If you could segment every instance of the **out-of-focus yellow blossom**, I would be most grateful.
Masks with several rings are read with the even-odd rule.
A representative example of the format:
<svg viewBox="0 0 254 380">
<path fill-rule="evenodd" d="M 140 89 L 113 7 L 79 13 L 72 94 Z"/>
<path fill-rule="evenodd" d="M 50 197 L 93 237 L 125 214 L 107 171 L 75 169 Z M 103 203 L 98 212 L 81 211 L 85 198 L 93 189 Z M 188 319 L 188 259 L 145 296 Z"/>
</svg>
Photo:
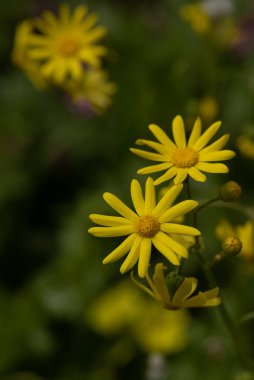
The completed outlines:
<svg viewBox="0 0 254 380">
<path fill-rule="evenodd" d="M 37 60 L 41 66 L 41 72 L 44 77 L 58 84 L 64 84 L 66 80 L 70 78 L 77 81 L 81 80 L 84 74 L 84 65 L 91 67 L 99 67 L 101 63 L 101 58 L 106 52 L 106 48 L 97 43 L 105 34 L 105 29 L 100 26 L 95 26 L 97 19 L 96 14 L 88 14 L 87 8 L 81 4 L 72 12 L 67 4 L 61 4 L 58 17 L 50 11 L 45 11 L 42 15 L 42 17 L 35 20 L 36 27 L 39 33 L 34 33 L 30 38 L 30 49 L 29 53 L 32 58 Z"/>
<path fill-rule="evenodd" d="M 249 137 L 246 135 L 240 135 L 236 140 L 236 145 L 240 152 L 243 156 L 252 159 L 254 159 L 254 139 Z"/>
<path fill-rule="evenodd" d="M 132 278 L 135 284 L 137 285 L 152 297 L 166 309 L 172 310 L 176 310 L 184 308 L 209 307 L 216 306 L 220 304 L 221 300 L 218 295 L 219 291 L 218 286 L 212 289 L 204 292 L 200 292 L 192 297 L 192 295 L 197 288 L 198 282 L 196 278 L 190 277 L 185 277 L 181 283 L 176 290 L 171 293 L 169 290 L 164 273 L 165 268 L 162 263 L 158 263 L 160 264 L 156 264 L 154 274 L 152 279 L 147 271 L 146 277 L 149 287 L 146 286 L 136 280 L 132 273 Z"/>
<path fill-rule="evenodd" d="M 189 320 L 188 315 L 185 310 L 171 311 L 162 309 L 155 303 L 151 302 L 147 302 L 147 306 L 144 307 L 142 317 L 138 318 L 133 326 L 134 334 L 136 340 L 145 352 L 157 352 L 166 354 L 179 352 L 186 347 L 188 340 L 187 332 L 186 330 L 189 325 Z"/>
<path fill-rule="evenodd" d="M 217 22 L 213 29 L 213 37 L 217 44 L 221 46 L 223 49 L 223 47 L 232 46 L 232 45 L 237 39 L 239 34 L 239 30 L 234 19 L 227 17 Z"/>
<path fill-rule="evenodd" d="M 116 85 L 113 83 L 108 81 L 107 73 L 99 69 L 88 69 L 79 82 L 73 81 L 69 81 L 65 87 L 65 88 L 70 95 L 72 100 L 73 104 L 81 107 L 86 106 L 94 112 L 99 114 L 108 108 L 111 104 L 111 99 L 112 95 L 116 92 Z"/>
<path fill-rule="evenodd" d="M 232 226 L 228 221 L 222 220 L 216 228 L 215 232 L 217 237 L 223 242 L 228 236 L 234 236 L 240 239 L 242 245 L 242 249 L 240 255 L 248 262 L 252 264 L 251 266 L 254 270 L 254 223 L 252 220 L 248 220 L 245 224 L 241 225 Z"/>
<path fill-rule="evenodd" d="M 192 4 L 186 4 L 181 7 L 180 12 L 181 17 L 190 24 L 191 28 L 197 33 L 202 35 L 207 33 L 210 32 L 211 28 L 211 21 L 209 16 L 203 9 L 200 3 L 194 3 Z"/>
<path fill-rule="evenodd" d="M 182 216 L 194 209 L 199 203 L 193 200 L 186 200 L 172 206 L 173 203 L 182 190 L 184 185 L 176 185 L 169 189 L 160 201 L 156 203 L 156 194 L 153 180 L 149 177 L 146 182 L 144 198 L 140 184 L 136 179 L 131 182 L 131 196 L 135 210 L 133 211 L 114 195 L 110 193 L 103 193 L 104 200 L 116 211 L 122 216 L 120 217 L 91 214 L 90 219 L 94 222 L 104 227 L 91 227 L 88 232 L 98 237 L 107 237 L 124 236 L 129 235 L 120 245 L 103 260 L 104 264 L 111 263 L 120 259 L 127 254 L 127 256 L 120 269 L 122 274 L 132 269 L 138 261 L 138 273 L 140 277 L 145 277 L 149 265 L 152 249 L 152 245 L 174 265 L 180 265 L 180 258 L 188 258 L 188 251 L 184 246 L 173 239 L 172 234 L 192 236 L 197 236 L 201 233 L 194 227 L 172 223 L 178 216 Z"/>
<path fill-rule="evenodd" d="M 200 98 L 198 109 L 199 107 L 199 113 L 202 119 L 203 119 L 207 122 L 209 122 L 215 118 L 217 116 L 218 112 L 218 103 L 214 97 L 212 96 L 206 96 L 201 99 Z"/>
<path fill-rule="evenodd" d="M 104 335 L 110 335 L 118 333 L 134 321 L 142 308 L 143 299 L 140 293 L 136 291 L 135 287 L 131 284 L 129 280 L 125 280 L 110 289 L 109 289 L 96 299 L 89 310 L 87 316 L 89 323 L 95 330 Z"/>
<path fill-rule="evenodd" d="M 205 132 L 201 134 L 202 130 L 201 118 L 197 118 L 187 142 L 186 138 L 186 133 L 184 123 L 182 117 L 178 115 L 173 119 L 172 130 L 174 141 L 172 141 L 164 131 L 158 126 L 154 124 L 149 124 L 149 128 L 159 142 L 141 139 L 136 140 L 136 145 L 145 145 L 157 152 L 155 153 L 134 148 L 129 149 L 139 156 L 149 160 L 155 161 L 161 163 L 143 168 L 138 170 L 138 174 L 148 174 L 167 170 L 165 173 L 155 180 L 155 186 L 174 178 L 175 185 L 181 183 L 189 176 L 196 181 L 202 182 L 206 181 L 206 176 L 201 172 L 216 173 L 227 173 L 229 170 L 227 166 L 221 163 L 213 163 L 216 161 L 221 161 L 228 160 L 234 157 L 235 153 L 231 150 L 221 150 L 225 145 L 229 138 L 229 134 L 226 134 L 211 144 L 206 146 L 220 128 L 222 122 L 214 122 Z"/>
<path fill-rule="evenodd" d="M 93 329 L 99 333 L 107 336 L 124 333 L 126 338 L 127 333 L 131 336 L 138 345 L 146 352 L 175 353 L 185 348 L 188 340 L 187 331 L 190 322 L 188 314 L 183 310 L 177 312 L 163 311 L 156 304 L 145 298 L 131 282 L 126 280 L 121 282 L 101 295 L 91 306 L 86 316 L 88 323 Z"/>
<path fill-rule="evenodd" d="M 29 44 L 29 40 L 33 32 L 34 24 L 32 20 L 25 20 L 16 27 L 14 39 L 14 44 L 12 52 L 12 59 L 13 63 L 22 69 L 37 89 L 44 89 L 48 86 L 43 76 L 41 75 L 40 70 L 39 63 L 30 57 L 28 53 Z"/>
</svg>

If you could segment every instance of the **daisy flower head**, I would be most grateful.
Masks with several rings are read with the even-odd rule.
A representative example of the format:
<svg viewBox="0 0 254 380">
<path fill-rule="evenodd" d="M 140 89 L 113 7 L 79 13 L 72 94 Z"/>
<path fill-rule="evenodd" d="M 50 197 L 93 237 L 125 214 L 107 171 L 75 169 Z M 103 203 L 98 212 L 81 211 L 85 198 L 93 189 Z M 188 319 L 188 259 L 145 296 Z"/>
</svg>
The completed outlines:
<svg viewBox="0 0 254 380">
<path fill-rule="evenodd" d="M 150 130 L 158 141 L 156 142 L 150 140 L 138 139 L 135 143 L 140 146 L 144 145 L 154 150 L 157 153 L 134 148 L 129 149 L 134 153 L 143 158 L 158 162 L 156 165 L 149 166 L 138 170 L 138 174 L 148 174 L 163 171 L 166 172 L 154 181 L 155 185 L 158 185 L 173 178 L 175 184 L 180 184 L 189 176 L 196 181 L 202 182 L 206 182 L 206 176 L 201 172 L 216 173 L 227 173 L 229 169 L 227 166 L 221 163 L 215 163 L 215 161 L 221 161 L 228 160 L 234 157 L 235 153 L 231 150 L 221 150 L 225 145 L 229 138 L 229 134 L 226 134 L 211 144 L 207 145 L 212 138 L 220 128 L 221 122 L 214 122 L 205 132 L 201 133 L 201 120 L 199 117 L 195 122 L 187 142 L 184 123 L 182 117 L 178 115 L 173 120 L 172 126 L 173 140 L 158 126 L 154 124 L 149 125 Z"/>
<path fill-rule="evenodd" d="M 165 308 L 169 310 L 175 310 L 187 308 L 206 307 L 210 307 L 219 305 L 221 301 L 220 297 L 218 296 L 219 292 L 219 288 L 217 287 L 204 292 L 199 291 L 197 295 L 193 295 L 197 288 L 198 282 L 196 278 L 192 277 L 185 277 L 173 292 L 169 290 L 165 276 L 164 271 L 165 268 L 162 263 L 156 264 L 154 274 L 152 280 L 148 272 L 146 273 L 146 277 L 149 287 L 146 286 L 136 280 L 132 274 L 132 279 L 137 286 L 138 286 L 152 297 Z"/>
<path fill-rule="evenodd" d="M 116 91 L 116 85 L 108 80 L 108 76 L 106 72 L 100 69 L 91 68 L 87 70 L 81 81 L 77 82 L 72 80 L 67 82 L 65 88 L 68 93 L 75 108 L 85 114 L 90 114 L 88 113 L 97 114 L 101 114 L 110 106 L 112 102 L 111 98 Z"/>
<path fill-rule="evenodd" d="M 169 189 L 159 202 L 156 202 L 156 194 L 153 180 L 149 177 L 146 182 L 145 189 L 145 197 L 143 195 L 140 183 L 134 179 L 131 183 L 131 196 L 135 211 L 133 211 L 114 195 L 110 193 L 103 193 L 104 200 L 115 210 L 122 216 L 109 216 L 94 214 L 90 214 L 90 219 L 102 227 L 92 227 L 87 231 L 97 237 L 129 236 L 103 260 L 104 264 L 111 263 L 118 260 L 127 255 L 120 269 L 121 273 L 125 273 L 134 267 L 138 261 L 138 273 L 140 277 L 145 277 L 149 265 L 152 249 L 152 245 L 173 264 L 179 266 L 181 258 L 188 258 L 188 250 L 181 244 L 172 238 L 171 234 L 197 236 L 201 234 L 197 229 L 189 226 L 172 223 L 176 218 L 189 212 L 197 206 L 199 202 L 192 200 L 185 200 L 175 205 L 171 205 L 182 191 L 183 185 L 175 185 Z"/>
<path fill-rule="evenodd" d="M 72 12 L 67 4 L 61 4 L 58 16 L 50 11 L 45 11 L 40 18 L 36 20 L 36 27 L 37 31 L 30 39 L 30 56 L 40 62 L 41 66 L 41 71 L 44 77 L 49 79 L 58 84 L 63 84 L 67 78 L 71 78 L 77 81 L 80 81 L 85 72 L 83 67 L 86 65 L 90 67 L 99 67 L 101 62 L 101 58 L 106 52 L 106 48 L 96 43 L 105 35 L 105 28 L 101 26 L 95 26 L 98 17 L 94 14 L 88 14 L 87 8 L 81 4 Z"/>
</svg>

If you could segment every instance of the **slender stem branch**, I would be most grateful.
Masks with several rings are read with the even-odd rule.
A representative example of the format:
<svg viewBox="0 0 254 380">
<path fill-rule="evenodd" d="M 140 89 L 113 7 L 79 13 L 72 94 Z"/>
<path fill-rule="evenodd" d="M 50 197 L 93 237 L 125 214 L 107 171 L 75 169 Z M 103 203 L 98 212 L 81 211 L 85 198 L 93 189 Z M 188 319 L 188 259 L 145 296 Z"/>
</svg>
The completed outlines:
<svg viewBox="0 0 254 380">
<path fill-rule="evenodd" d="M 227 310 L 223 302 L 218 306 L 221 317 L 224 323 L 230 334 L 235 346 L 236 353 L 238 357 L 239 362 L 242 367 L 246 369 L 254 369 L 254 365 L 245 353 L 242 347 L 242 338 L 239 334 L 239 332 L 236 327 L 232 320 L 230 315 Z M 200 251 L 200 243 L 199 238 L 197 235 L 195 238 L 195 243 L 194 248 L 201 264 L 202 268 L 208 284 L 212 288 L 218 286 L 216 279 L 209 265 Z M 215 199 L 209 201 L 205 203 L 195 210 L 193 212 L 193 226 L 198 229 L 197 211 L 214 202 L 218 200 L 218 198 L 213 198 Z M 187 179 L 187 188 L 188 196 L 191 200 L 192 197 L 191 194 L 191 190 L 189 181 Z"/>
<path fill-rule="evenodd" d="M 196 213 L 205 208 L 206 207 L 207 207 L 215 202 L 219 201 L 221 199 L 218 197 L 214 197 L 216 198 L 213 198 L 205 202 L 196 208 L 195 213 Z"/>
</svg>

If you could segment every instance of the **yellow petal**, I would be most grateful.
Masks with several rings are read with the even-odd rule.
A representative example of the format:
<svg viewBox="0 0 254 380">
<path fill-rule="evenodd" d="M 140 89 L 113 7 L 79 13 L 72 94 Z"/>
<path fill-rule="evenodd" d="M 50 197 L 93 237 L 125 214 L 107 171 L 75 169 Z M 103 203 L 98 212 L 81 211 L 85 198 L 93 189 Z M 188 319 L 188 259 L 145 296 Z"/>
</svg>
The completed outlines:
<svg viewBox="0 0 254 380">
<path fill-rule="evenodd" d="M 161 239 L 160 237 L 161 237 L 162 232 L 159 232 L 153 237 L 152 242 L 154 245 L 162 255 L 164 255 L 172 264 L 176 265 L 180 265 L 180 261 L 176 254 L 167 246 L 164 243 Z"/>
<path fill-rule="evenodd" d="M 205 153 L 200 152 L 199 159 L 201 161 L 214 161 L 227 160 L 231 159 L 235 156 L 235 152 L 234 152 L 230 150 L 222 150 L 220 151 L 216 151 Z"/>
<path fill-rule="evenodd" d="M 229 170 L 227 166 L 223 164 L 219 163 L 212 164 L 210 163 L 203 162 L 199 162 L 196 166 L 197 169 L 210 173 L 228 173 Z"/>
<path fill-rule="evenodd" d="M 172 300 L 172 304 L 179 306 L 196 290 L 197 286 L 197 279 L 191 277 L 189 278 L 186 277 L 181 284 L 175 293 Z"/>
<path fill-rule="evenodd" d="M 165 173 L 161 176 L 157 178 L 154 182 L 155 186 L 156 186 L 174 177 L 177 172 L 177 170 L 175 166 L 174 166 L 169 169 L 168 169 L 166 173 Z"/>
<path fill-rule="evenodd" d="M 82 41 L 86 43 L 86 44 L 91 43 L 93 43 L 97 41 L 103 37 L 104 37 L 106 33 L 106 29 L 104 27 L 100 26 L 95 28 L 94 29 L 85 35 L 83 35 Z"/>
<path fill-rule="evenodd" d="M 65 4 L 61 4 L 59 8 L 59 16 L 61 23 L 66 24 L 68 24 L 70 16 L 70 9 L 68 5 L 64 3 Z"/>
<path fill-rule="evenodd" d="M 174 234 L 178 234 L 190 236 L 197 236 L 201 235 L 201 232 L 197 229 L 193 227 L 179 224 L 173 223 L 163 223 L 162 225 L 161 223 L 160 230 L 162 231 L 169 234 L 173 233 Z"/>
<path fill-rule="evenodd" d="M 174 181 L 175 185 L 181 184 L 186 178 L 188 174 L 188 169 L 177 169 L 177 173 L 175 178 Z"/>
<path fill-rule="evenodd" d="M 169 293 L 165 278 L 163 270 L 163 265 L 162 263 L 158 263 L 155 267 L 155 271 L 153 277 L 154 284 L 156 288 L 156 289 L 160 296 L 164 304 L 170 304 L 170 302 L 171 302 Z"/>
<path fill-rule="evenodd" d="M 73 60 L 69 60 L 68 65 L 69 71 L 71 75 L 71 76 L 74 80 L 78 80 L 82 77 L 83 73 L 83 71 L 80 62 L 76 59 L 71 59 Z"/>
<path fill-rule="evenodd" d="M 99 224 L 103 226 L 119 226 L 129 224 L 127 225 L 131 224 L 130 220 L 129 220 L 125 218 L 115 216 L 111 216 L 96 214 L 93 214 L 89 215 L 90 220 L 97 224 Z"/>
<path fill-rule="evenodd" d="M 98 20 L 98 16 L 96 14 L 92 13 L 93 14 L 89 14 L 89 16 L 84 19 L 86 20 L 83 20 L 82 24 L 82 28 L 87 31 L 92 28 L 97 21 Z"/>
<path fill-rule="evenodd" d="M 87 13 L 87 8 L 85 6 L 81 5 L 80 5 L 76 7 L 73 13 L 72 20 L 71 20 L 73 25 L 76 25 L 80 23 L 84 18 Z"/>
<path fill-rule="evenodd" d="M 128 255 L 123 263 L 120 268 L 120 271 L 122 274 L 133 268 L 137 261 L 139 257 L 140 251 L 140 246 L 142 239 L 142 238 L 136 235 L 136 237 L 134 241 L 131 249 Z"/>
<path fill-rule="evenodd" d="M 203 151 L 199 152 L 206 153 L 214 151 L 218 151 L 222 149 L 226 144 L 230 136 L 229 134 L 226 134 L 217 140 L 212 144 L 201 150 Z"/>
<path fill-rule="evenodd" d="M 134 233 L 135 232 L 135 228 L 134 225 L 126 225 L 126 226 L 106 227 L 93 227 L 88 230 L 89 233 L 97 237 L 111 237 L 122 236 Z"/>
<path fill-rule="evenodd" d="M 171 150 L 177 149 L 176 148 L 176 146 L 164 131 L 158 126 L 154 124 L 150 124 L 149 127 L 150 130 L 154 135 L 160 143 L 166 146 Z"/>
<path fill-rule="evenodd" d="M 121 215 L 133 221 L 137 221 L 138 220 L 138 216 L 118 198 L 114 195 L 106 192 L 103 195 L 104 200 L 116 211 Z"/>
<path fill-rule="evenodd" d="M 147 287 L 140 282 L 135 279 L 133 272 L 131 272 L 131 278 L 132 280 L 135 284 L 136 285 L 144 291 L 149 295 L 155 299 L 157 300 L 157 296 Z"/>
<path fill-rule="evenodd" d="M 198 151 L 202 149 L 210 140 L 216 133 L 220 127 L 221 126 L 221 122 L 219 121 L 214 123 L 199 137 L 199 138 L 193 146 L 192 148 L 196 151 Z"/>
<path fill-rule="evenodd" d="M 206 176 L 202 173 L 201 173 L 199 169 L 196 168 L 198 167 L 192 167 L 188 169 L 188 174 L 196 181 L 201 182 L 205 182 L 206 180 Z"/>
<path fill-rule="evenodd" d="M 192 148 L 192 147 L 197 140 L 200 136 L 202 127 L 201 121 L 202 120 L 198 117 L 195 122 L 190 136 L 188 141 L 188 145 L 186 145 L 190 148 Z"/>
<path fill-rule="evenodd" d="M 197 295 L 192 297 L 188 299 L 182 303 L 181 308 L 204 307 L 207 300 L 203 293 L 201 292 L 200 291 Z"/>
<path fill-rule="evenodd" d="M 117 261 L 123 257 L 131 248 L 135 239 L 136 239 L 137 235 L 133 233 L 124 240 L 120 245 L 104 258 L 103 263 L 104 264 L 108 264 Z"/>
<path fill-rule="evenodd" d="M 167 162 L 168 160 L 168 158 L 164 155 L 149 152 L 134 148 L 130 148 L 130 151 L 135 154 L 143 158 L 154 161 L 158 161 Z"/>
<path fill-rule="evenodd" d="M 150 260 L 151 254 L 151 247 L 152 243 L 151 239 L 147 238 L 144 238 L 141 243 L 140 250 L 140 254 L 138 266 L 138 271 L 139 277 L 144 278 L 146 275 L 148 268 Z"/>
<path fill-rule="evenodd" d="M 172 130 L 175 142 L 178 148 L 185 148 L 186 146 L 186 137 L 183 119 L 182 118 L 180 115 L 177 115 L 173 120 L 172 126 Z"/>
<path fill-rule="evenodd" d="M 179 185 L 175 185 L 170 188 L 164 195 L 153 210 L 152 215 L 157 218 L 158 217 L 160 217 L 165 211 L 169 209 L 174 202 L 175 200 L 181 192 L 183 188 L 183 185 L 181 184 Z"/>
<path fill-rule="evenodd" d="M 145 199 L 145 214 L 151 214 L 156 204 L 156 197 L 154 184 L 152 178 L 149 177 L 146 182 Z"/>
<path fill-rule="evenodd" d="M 194 208 L 198 206 L 198 202 L 193 200 L 185 200 L 175 205 L 168 210 L 158 218 L 158 221 L 161 223 L 166 223 L 172 220 L 174 220 L 179 216 L 184 215 L 189 212 L 193 210 Z"/>
<path fill-rule="evenodd" d="M 141 187 L 139 181 L 138 182 L 135 178 L 131 183 L 131 195 L 132 201 L 138 215 L 143 215 L 145 206 L 144 200 Z"/>
<path fill-rule="evenodd" d="M 183 258 L 188 258 L 188 252 L 186 248 L 177 242 L 169 236 L 166 234 L 162 232 L 160 235 L 160 237 L 161 241 L 175 253 L 180 256 L 185 257 Z"/>
<path fill-rule="evenodd" d="M 169 162 L 165 162 L 165 163 L 158 164 L 150 166 L 145 167 L 138 170 L 137 173 L 140 174 L 149 174 L 157 172 L 168 169 L 173 166 L 173 164 Z"/>
<path fill-rule="evenodd" d="M 135 141 L 136 145 L 141 145 L 139 146 L 145 145 L 155 150 L 159 153 L 164 155 L 169 153 L 168 152 L 167 149 L 161 144 L 148 140 L 140 139 L 139 139 Z"/>
</svg>

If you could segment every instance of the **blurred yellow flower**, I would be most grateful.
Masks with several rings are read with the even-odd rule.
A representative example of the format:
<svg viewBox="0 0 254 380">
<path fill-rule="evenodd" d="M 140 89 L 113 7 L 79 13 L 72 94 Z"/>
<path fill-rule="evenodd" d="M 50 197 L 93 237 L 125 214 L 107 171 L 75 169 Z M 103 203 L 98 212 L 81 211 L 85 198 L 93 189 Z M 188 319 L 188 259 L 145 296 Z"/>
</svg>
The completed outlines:
<svg viewBox="0 0 254 380">
<path fill-rule="evenodd" d="M 84 74 L 84 65 L 95 67 L 99 67 L 101 62 L 101 58 L 106 52 L 106 48 L 96 43 L 105 35 L 105 29 L 100 26 L 94 27 L 98 17 L 94 14 L 89 15 L 86 7 L 82 5 L 77 6 L 72 14 L 67 4 L 61 4 L 58 17 L 49 11 L 45 11 L 40 18 L 35 21 L 37 29 L 39 33 L 33 33 L 29 40 L 31 49 L 29 53 L 32 58 L 38 60 L 40 63 L 43 76 L 59 84 L 63 83 L 69 78 L 77 81 L 81 80 Z"/>
<path fill-rule="evenodd" d="M 227 237 L 232 236 L 239 238 L 242 244 L 242 249 L 240 255 L 248 262 L 254 265 L 254 223 L 252 220 L 248 220 L 245 224 L 241 225 L 236 225 L 234 228 L 227 220 L 222 220 L 217 226 L 215 232 L 217 237 L 223 242 Z"/>
<path fill-rule="evenodd" d="M 173 203 L 182 190 L 183 185 L 176 185 L 169 189 L 157 204 L 156 199 L 156 194 L 153 180 L 149 177 L 146 182 L 145 197 L 143 197 L 142 190 L 139 182 L 136 180 L 131 181 L 131 197 L 136 213 L 127 207 L 123 202 L 114 195 L 110 193 L 103 193 L 104 200 L 116 211 L 122 216 L 120 217 L 91 214 L 90 219 L 94 222 L 104 227 L 91 227 L 87 232 L 99 237 L 108 237 L 129 235 L 120 245 L 103 260 L 104 265 L 118 260 L 128 254 L 120 269 L 121 273 L 129 271 L 138 262 L 138 273 L 140 277 L 145 277 L 150 260 L 152 245 L 174 265 L 180 265 L 180 257 L 188 258 L 188 251 L 184 246 L 173 239 L 171 234 L 187 235 L 194 236 L 200 235 L 200 232 L 195 228 L 189 226 L 172 223 L 174 219 L 191 211 L 198 205 L 198 202 L 191 200 L 186 200 L 172 206 Z"/>
<path fill-rule="evenodd" d="M 89 325 L 98 333 L 108 336 L 124 333 L 126 338 L 129 334 L 140 347 L 146 352 L 175 353 L 185 348 L 188 340 L 187 331 L 190 322 L 188 314 L 182 310 L 177 312 L 163 311 L 154 303 L 144 297 L 131 282 L 124 280 L 115 286 L 109 289 L 95 300 L 89 309 L 86 316 Z"/>
<path fill-rule="evenodd" d="M 150 160 L 162 163 L 146 167 L 138 170 L 138 174 L 148 174 L 166 170 L 167 171 L 153 182 L 157 185 L 169 180 L 174 177 L 174 184 L 182 183 L 188 175 L 195 180 L 202 182 L 206 181 L 206 176 L 201 172 L 216 173 L 227 173 L 229 168 L 225 165 L 220 163 L 212 163 L 215 161 L 221 161 L 228 160 L 234 157 L 235 153 L 230 150 L 221 150 L 225 145 L 229 138 L 229 133 L 223 136 L 210 145 L 206 146 L 220 128 L 221 122 L 215 122 L 201 135 L 201 118 L 197 118 L 187 143 L 186 138 L 186 134 L 183 119 L 178 115 L 173 120 L 172 130 L 174 139 L 174 143 L 160 127 L 154 124 L 150 124 L 149 128 L 159 142 L 154 142 L 149 140 L 139 139 L 136 142 L 137 145 L 145 145 L 155 150 L 157 153 L 148 152 L 140 149 L 132 148 L 130 150 L 137 155 Z"/>
<path fill-rule="evenodd" d="M 208 96 L 208 95 L 199 100 L 199 113 L 202 119 L 203 119 L 208 122 L 209 122 L 215 118 L 217 116 L 218 112 L 218 104 L 216 100 L 213 96 Z"/>
<path fill-rule="evenodd" d="M 73 81 L 68 81 L 65 87 L 66 91 L 70 94 L 73 104 L 80 107 L 85 106 L 90 109 L 94 112 L 99 114 L 108 108 L 111 104 L 111 97 L 116 91 L 116 85 L 113 83 L 108 81 L 107 73 L 99 69 L 88 69 L 79 82 Z"/>
<path fill-rule="evenodd" d="M 211 29 L 211 23 L 209 15 L 203 10 L 201 5 L 197 3 L 192 3 L 194 4 L 186 4 L 181 7 L 180 12 L 182 19 L 188 22 L 193 30 L 194 31 L 199 34 L 204 34 L 208 33 Z"/>
<path fill-rule="evenodd" d="M 183 308 L 208 307 L 216 306 L 220 304 L 221 300 L 218 295 L 219 291 L 218 286 L 212 289 L 204 292 L 199 291 L 197 295 L 191 296 L 195 291 L 197 287 L 198 283 L 197 279 L 192 277 L 185 277 L 181 283 L 173 293 L 174 294 L 170 294 L 164 273 L 165 268 L 162 263 L 158 263 L 160 264 L 156 264 L 154 274 L 152 279 L 147 271 L 146 277 L 149 287 L 146 286 L 136 280 L 132 273 L 132 278 L 135 284 L 142 289 L 152 297 L 165 308 L 171 310 L 177 310 Z"/>
<path fill-rule="evenodd" d="M 236 145 L 240 152 L 243 156 L 252 159 L 254 159 L 254 139 L 251 138 L 245 135 L 240 135 L 236 140 Z"/>
<path fill-rule="evenodd" d="M 34 25 L 33 21 L 29 20 L 25 20 L 16 27 L 14 39 L 14 44 L 12 52 L 12 60 L 15 65 L 21 68 L 37 89 L 44 89 L 48 86 L 44 78 L 40 72 L 39 63 L 34 60 L 30 57 L 28 53 L 29 45 L 29 40 L 33 32 Z"/>
</svg>

